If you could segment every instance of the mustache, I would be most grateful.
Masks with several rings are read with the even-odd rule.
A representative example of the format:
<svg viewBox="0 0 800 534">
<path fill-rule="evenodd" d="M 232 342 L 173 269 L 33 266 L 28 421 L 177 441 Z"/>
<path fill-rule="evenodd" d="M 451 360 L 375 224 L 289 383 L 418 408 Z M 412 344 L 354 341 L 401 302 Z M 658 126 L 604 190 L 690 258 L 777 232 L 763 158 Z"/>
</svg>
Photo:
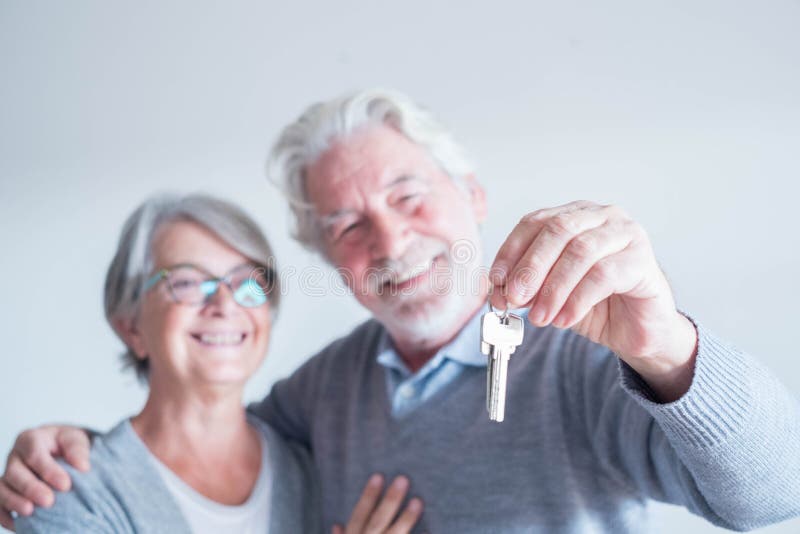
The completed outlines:
<svg viewBox="0 0 800 534">
<path fill-rule="evenodd" d="M 369 269 L 367 284 L 371 291 L 378 291 L 387 285 L 398 285 L 423 273 L 431 268 L 435 259 L 440 256 L 449 257 L 449 251 L 446 244 L 436 240 L 425 239 L 416 242 L 407 248 L 407 252 L 396 258 L 387 258 L 379 262 L 373 267 Z"/>
</svg>

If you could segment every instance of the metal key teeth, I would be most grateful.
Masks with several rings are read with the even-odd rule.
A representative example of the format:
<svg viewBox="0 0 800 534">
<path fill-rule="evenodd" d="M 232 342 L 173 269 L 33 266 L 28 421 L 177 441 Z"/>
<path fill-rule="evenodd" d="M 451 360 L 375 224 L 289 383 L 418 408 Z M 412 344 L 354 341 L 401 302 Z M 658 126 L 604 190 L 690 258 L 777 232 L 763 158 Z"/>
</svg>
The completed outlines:
<svg viewBox="0 0 800 534">
<path fill-rule="evenodd" d="M 487 412 L 492 413 L 491 405 L 492 401 L 492 395 L 493 373 L 494 365 L 493 350 L 490 351 L 487 357 L 487 376 L 486 399 L 486 406 Z"/>
<path fill-rule="evenodd" d="M 507 377 L 509 356 L 505 354 L 503 350 L 499 350 L 495 349 L 492 373 L 492 384 L 490 408 L 490 419 L 501 423 L 504 419 L 506 388 Z"/>
<path fill-rule="evenodd" d="M 493 349 L 491 368 L 491 381 L 489 395 L 489 408 L 490 420 L 495 420 L 496 406 L 496 400 L 498 384 L 498 379 L 497 352 Z"/>
</svg>

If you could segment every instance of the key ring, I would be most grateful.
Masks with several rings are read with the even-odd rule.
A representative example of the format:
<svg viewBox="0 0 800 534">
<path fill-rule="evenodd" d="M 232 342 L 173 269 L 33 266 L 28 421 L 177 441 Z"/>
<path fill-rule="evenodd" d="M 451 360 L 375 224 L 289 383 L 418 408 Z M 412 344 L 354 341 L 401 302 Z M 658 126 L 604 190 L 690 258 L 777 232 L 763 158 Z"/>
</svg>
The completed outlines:
<svg viewBox="0 0 800 534">
<path fill-rule="evenodd" d="M 492 306 L 491 302 L 487 300 L 488 307 L 490 312 L 492 312 L 499 317 L 501 321 L 505 321 L 508 317 L 509 315 L 509 311 L 508 304 L 506 304 L 506 307 L 502 314 L 499 314 L 496 309 Z"/>
</svg>

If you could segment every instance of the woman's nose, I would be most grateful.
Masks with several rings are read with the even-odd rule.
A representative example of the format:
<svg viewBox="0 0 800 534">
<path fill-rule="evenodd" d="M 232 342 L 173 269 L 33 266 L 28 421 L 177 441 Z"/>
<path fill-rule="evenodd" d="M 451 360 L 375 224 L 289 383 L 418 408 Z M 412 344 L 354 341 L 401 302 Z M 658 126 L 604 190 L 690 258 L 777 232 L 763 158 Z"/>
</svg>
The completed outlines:
<svg viewBox="0 0 800 534">
<path fill-rule="evenodd" d="M 222 314 L 227 315 L 236 309 L 238 305 L 234 299 L 231 288 L 225 282 L 218 282 L 216 289 L 216 291 L 207 298 L 204 308 L 212 311 L 216 311 Z"/>
</svg>

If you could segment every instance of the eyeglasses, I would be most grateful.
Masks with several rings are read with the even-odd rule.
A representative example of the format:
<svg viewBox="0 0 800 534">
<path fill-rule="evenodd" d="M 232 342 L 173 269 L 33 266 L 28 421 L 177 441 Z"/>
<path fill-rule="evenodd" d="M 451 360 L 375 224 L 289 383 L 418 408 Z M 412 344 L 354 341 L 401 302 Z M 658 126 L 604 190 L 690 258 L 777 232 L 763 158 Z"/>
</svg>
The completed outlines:
<svg viewBox="0 0 800 534">
<path fill-rule="evenodd" d="M 220 284 L 224 283 L 231 291 L 234 301 L 243 307 L 252 308 L 260 306 L 266 303 L 274 278 L 272 270 L 264 267 L 259 267 L 252 265 L 243 265 L 235 268 L 223 277 L 215 277 L 206 271 L 196 266 L 189 264 L 181 264 L 168 268 L 159 270 L 144 283 L 143 292 L 151 290 L 162 280 L 166 280 L 167 286 L 174 301 L 182 304 L 197 305 L 205 304 L 219 289 Z"/>
</svg>

